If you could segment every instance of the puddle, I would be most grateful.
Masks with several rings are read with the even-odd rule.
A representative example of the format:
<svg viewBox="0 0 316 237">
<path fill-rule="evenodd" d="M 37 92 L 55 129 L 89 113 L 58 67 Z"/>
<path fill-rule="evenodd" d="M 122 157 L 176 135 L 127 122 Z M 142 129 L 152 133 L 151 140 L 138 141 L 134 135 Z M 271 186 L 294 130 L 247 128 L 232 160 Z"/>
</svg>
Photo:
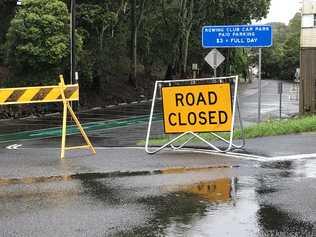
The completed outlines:
<svg viewBox="0 0 316 237">
<path fill-rule="evenodd" d="M 310 178 L 316 178 L 316 160 L 310 160 L 306 161 L 299 161 L 295 163 L 296 168 L 295 171 L 296 175 L 303 177 Z"/>
<path fill-rule="evenodd" d="M 278 174 L 279 177 L 287 177 L 316 178 L 316 159 L 310 159 L 306 160 L 302 160 L 290 161 L 278 162 L 266 163 L 261 165 L 262 168 L 276 169 L 281 171 Z"/>
<path fill-rule="evenodd" d="M 147 207 L 153 213 L 146 224 L 128 231 L 119 232 L 116 236 L 212 236 L 238 236 L 242 237 L 284 236 L 288 237 L 293 236 L 313 236 L 313 223 L 305 220 L 299 215 L 289 212 L 268 201 L 264 197 L 268 195 L 277 193 L 279 190 L 273 186 L 274 180 L 257 177 L 243 177 L 241 178 L 224 178 L 216 180 L 204 181 L 188 185 L 163 186 L 161 190 L 164 195 L 158 196 L 153 196 L 139 199 L 138 202 Z"/>
<path fill-rule="evenodd" d="M 67 230 L 67 236 L 78 236 L 77 228 L 86 231 L 79 233 L 79 236 L 143 236 L 153 237 L 157 236 L 216 237 L 228 236 L 237 237 L 260 237 L 283 236 L 287 237 L 316 236 L 315 226 L 316 220 L 315 204 L 316 188 L 315 184 L 316 168 L 316 160 L 305 161 L 277 162 L 255 168 L 260 170 L 249 175 L 248 170 L 219 169 L 205 170 L 201 172 L 191 172 L 146 174 L 135 176 L 107 176 L 95 173 L 65 178 L 61 180 L 54 177 L 48 182 L 29 180 L 17 184 L 0 186 L 0 205 L 2 212 L 0 216 L 0 229 L 13 233 L 18 233 L 25 236 L 30 236 L 37 231 L 48 231 L 52 236 L 63 235 L 62 231 Z M 238 172 L 247 172 L 247 175 L 236 177 Z M 56 229 L 49 227 L 63 226 L 66 228 Z"/>
</svg>

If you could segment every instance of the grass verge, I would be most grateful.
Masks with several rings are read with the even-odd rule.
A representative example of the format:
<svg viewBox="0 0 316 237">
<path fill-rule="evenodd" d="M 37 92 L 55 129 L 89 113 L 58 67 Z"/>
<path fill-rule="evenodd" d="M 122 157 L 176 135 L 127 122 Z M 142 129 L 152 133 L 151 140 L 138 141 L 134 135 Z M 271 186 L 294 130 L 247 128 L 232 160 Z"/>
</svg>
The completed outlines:
<svg viewBox="0 0 316 237">
<path fill-rule="evenodd" d="M 316 116 L 305 116 L 303 117 L 299 117 L 290 119 L 278 120 L 274 120 L 268 121 L 250 126 L 244 129 L 246 139 L 260 137 L 272 136 L 294 134 L 308 132 L 316 132 Z M 154 146 L 163 144 L 170 140 L 172 136 L 168 135 L 164 135 L 164 136 L 156 138 L 150 140 L 150 145 Z M 234 134 L 234 139 L 240 139 L 242 134 L 241 130 L 237 129 Z M 215 139 L 212 135 L 205 133 L 199 135 L 206 139 L 213 140 Z M 221 137 L 222 136 L 227 139 L 229 138 L 229 133 L 221 133 Z M 180 143 L 186 141 L 187 137 L 183 137 L 183 138 L 177 142 Z M 139 141 L 137 145 L 144 145 L 146 141 Z M 194 141 L 199 142 L 196 140 L 192 140 Z"/>
</svg>

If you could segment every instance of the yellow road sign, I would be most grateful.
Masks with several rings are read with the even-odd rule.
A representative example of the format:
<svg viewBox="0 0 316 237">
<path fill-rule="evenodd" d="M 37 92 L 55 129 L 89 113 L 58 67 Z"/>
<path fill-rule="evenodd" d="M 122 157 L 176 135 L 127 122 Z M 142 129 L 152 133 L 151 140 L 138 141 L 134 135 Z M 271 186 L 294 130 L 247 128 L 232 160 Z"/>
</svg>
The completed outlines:
<svg viewBox="0 0 316 237">
<path fill-rule="evenodd" d="M 185 86 L 163 87 L 162 89 L 164 120 L 164 125 L 165 133 L 181 133 L 190 131 L 195 132 L 227 132 L 231 130 L 232 118 L 232 107 L 231 88 L 229 83 L 222 84 L 213 84 L 201 85 Z"/>
<path fill-rule="evenodd" d="M 60 86 L 42 86 L 37 87 L 32 87 L 10 88 L 0 89 L 0 105 L 18 104 L 35 103 L 59 102 L 63 101 L 60 89 Z M 79 101 L 79 88 L 78 83 L 74 85 L 65 85 L 64 94 L 67 101 Z"/>
</svg>

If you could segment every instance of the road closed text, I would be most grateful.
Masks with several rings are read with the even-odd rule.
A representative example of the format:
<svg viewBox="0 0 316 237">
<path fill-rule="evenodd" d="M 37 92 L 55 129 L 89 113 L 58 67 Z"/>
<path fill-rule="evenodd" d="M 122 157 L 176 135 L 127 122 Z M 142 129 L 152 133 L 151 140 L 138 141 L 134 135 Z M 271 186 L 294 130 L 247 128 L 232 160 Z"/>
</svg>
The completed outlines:
<svg viewBox="0 0 316 237">
<path fill-rule="evenodd" d="M 210 132 L 229 131 L 231 127 L 232 108 L 231 101 L 230 84 L 218 84 L 202 85 L 186 86 L 166 87 L 162 88 L 164 119 L 164 125 L 165 133 L 181 133 L 189 131 L 196 132 Z"/>
</svg>

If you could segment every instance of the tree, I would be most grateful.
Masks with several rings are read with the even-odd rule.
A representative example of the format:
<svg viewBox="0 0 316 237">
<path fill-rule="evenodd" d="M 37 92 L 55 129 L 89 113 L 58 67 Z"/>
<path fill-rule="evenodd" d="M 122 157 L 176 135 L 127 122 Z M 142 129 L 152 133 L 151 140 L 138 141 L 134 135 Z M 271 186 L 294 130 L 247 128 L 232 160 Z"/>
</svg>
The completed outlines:
<svg viewBox="0 0 316 237">
<path fill-rule="evenodd" d="M 102 51 L 104 44 L 104 40 L 106 36 L 106 33 L 111 32 L 109 33 L 114 34 L 114 26 L 118 23 L 120 14 L 125 9 L 127 0 L 120 0 L 118 5 L 112 4 L 111 1 L 104 1 L 103 4 L 88 4 L 84 3 L 79 5 L 79 12 L 78 16 L 81 26 L 85 26 L 95 32 L 97 39 L 97 48 Z"/>
<path fill-rule="evenodd" d="M 90 74 L 92 78 L 93 88 L 99 91 L 102 86 L 102 81 L 109 83 L 109 78 L 105 75 L 109 73 L 108 66 L 111 59 L 109 50 L 113 49 L 108 44 L 115 42 L 117 27 L 120 23 L 122 16 L 126 10 L 127 0 L 114 1 L 110 0 L 105 0 L 103 1 L 81 1 L 78 7 L 78 25 L 84 37 L 85 51 L 84 53 L 88 58 L 86 56 L 83 60 L 94 68 L 95 73 L 87 72 L 85 74 Z M 109 40 L 114 42 L 108 42 Z"/>
<path fill-rule="evenodd" d="M 69 51 L 69 15 L 66 4 L 59 0 L 23 0 L 23 4 L 19 8 L 14 18 L 11 22 L 9 30 L 7 34 L 7 39 L 6 43 L 8 59 L 11 75 L 9 84 L 19 85 L 46 84 L 55 84 L 59 73 L 63 73 L 67 70 Z M 81 45 L 80 36 L 77 40 L 78 44 L 77 53 L 79 53 Z"/>
<path fill-rule="evenodd" d="M 137 77 L 137 52 L 138 44 L 137 42 L 139 29 L 143 19 L 145 7 L 147 0 L 138 0 L 140 1 L 134 0 L 130 0 L 131 10 L 131 54 L 130 73 L 129 78 L 132 83 L 134 84 L 136 89 L 138 88 Z"/>
<path fill-rule="evenodd" d="M 163 21 L 167 30 L 167 34 L 171 34 L 171 39 L 170 43 L 172 44 L 171 49 L 172 54 L 171 58 L 171 62 L 169 62 L 169 66 L 176 68 L 178 72 L 180 72 L 182 77 L 186 77 L 187 71 L 188 60 L 188 56 L 190 45 L 190 40 L 192 28 L 194 26 L 198 26 L 200 22 L 200 16 L 198 13 L 202 12 L 204 1 L 186 0 L 173 1 L 165 0 L 161 0 L 161 8 Z"/>
<path fill-rule="evenodd" d="M 263 60 L 262 69 L 264 77 L 269 78 L 285 80 L 293 80 L 296 69 L 299 67 L 300 43 L 301 17 L 301 13 L 296 13 L 294 17 L 290 21 L 288 26 L 282 23 L 271 23 L 273 27 L 273 47 L 263 50 Z"/>
<path fill-rule="evenodd" d="M 273 46 L 269 48 L 265 48 L 262 52 L 262 76 L 265 78 L 276 79 L 280 79 L 280 78 L 282 71 L 283 50 L 283 46 L 287 36 L 288 27 L 283 23 L 273 22 L 275 23 L 270 23 L 272 27 L 273 33 Z"/>
<path fill-rule="evenodd" d="M 16 5 L 16 1 L 8 0 L 3 0 L 1 1 L 0 2 L 0 13 L 1 17 L 0 26 L 0 63 L 4 63 L 3 62 L 5 58 L 4 55 L 5 55 L 4 51 L 5 36 L 9 27 L 11 21 L 14 16 Z"/>
<path fill-rule="evenodd" d="M 297 68 L 299 67 L 300 61 L 300 42 L 301 20 L 301 14 L 297 13 L 290 21 L 288 29 L 288 33 L 283 47 L 282 68 L 282 73 L 281 75 L 282 79 L 287 80 L 293 80 L 296 69 Z"/>
</svg>

